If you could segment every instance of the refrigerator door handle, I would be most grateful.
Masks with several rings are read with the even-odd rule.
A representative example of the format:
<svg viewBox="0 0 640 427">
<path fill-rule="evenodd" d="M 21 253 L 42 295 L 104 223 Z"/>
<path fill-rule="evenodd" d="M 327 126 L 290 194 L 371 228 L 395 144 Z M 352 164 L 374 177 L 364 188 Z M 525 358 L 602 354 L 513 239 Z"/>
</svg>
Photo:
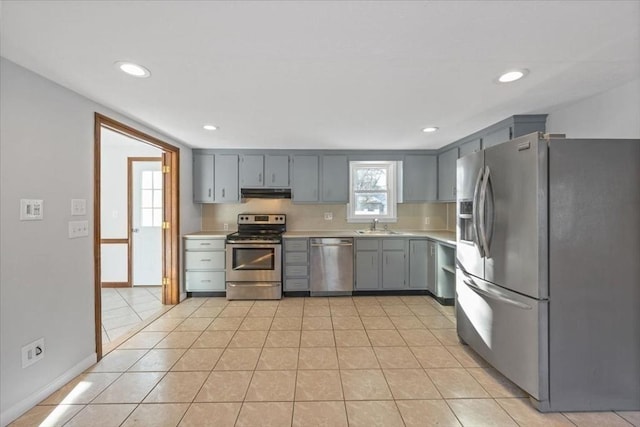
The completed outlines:
<svg viewBox="0 0 640 427">
<path fill-rule="evenodd" d="M 472 290 L 478 294 L 497 301 L 512 305 L 519 308 L 526 310 L 530 310 L 533 308 L 529 305 L 518 301 L 513 300 L 502 295 L 497 294 L 493 292 L 482 289 L 475 284 L 472 280 L 463 279 L 464 284 L 465 284 Z"/>
<path fill-rule="evenodd" d="M 486 259 L 490 257 L 490 254 L 485 226 L 485 215 L 486 203 L 487 187 L 489 183 L 490 171 L 489 167 L 486 165 L 484 177 L 482 185 L 480 192 L 479 211 L 479 220 L 480 236 Z"/>
<path fill-rule="evenodd" d="M 480 208 L 478 197 L 483 175 L 483 170 L 481 169 L 479 170 L 474 189 L 473 198 L 472 214 L 473 234 L 473 242 L 477 247 L 481 257 L 485 257 L 485 252 L 479 237 L 479 220 L 478 216 Z"/>
</svg>

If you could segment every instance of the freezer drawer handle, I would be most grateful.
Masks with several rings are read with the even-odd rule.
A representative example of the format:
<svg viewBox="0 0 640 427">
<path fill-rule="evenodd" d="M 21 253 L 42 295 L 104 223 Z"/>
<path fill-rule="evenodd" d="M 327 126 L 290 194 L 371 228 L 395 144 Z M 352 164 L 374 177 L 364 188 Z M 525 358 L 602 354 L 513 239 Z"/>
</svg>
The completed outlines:
<svg viewBox="0 0 640 427">
<path fill-rule="evenodd" d="M 522 309 L 528 310 L 532 310 L 532 307 L 524 303 L 510 299 L 505 297 L 486 290 L 480 288 L 471 281 L 464 279 L 463 282 L 470 288 L 475 292 L 480 295 L 502 302 L 509 304 Z"/>
</svg>

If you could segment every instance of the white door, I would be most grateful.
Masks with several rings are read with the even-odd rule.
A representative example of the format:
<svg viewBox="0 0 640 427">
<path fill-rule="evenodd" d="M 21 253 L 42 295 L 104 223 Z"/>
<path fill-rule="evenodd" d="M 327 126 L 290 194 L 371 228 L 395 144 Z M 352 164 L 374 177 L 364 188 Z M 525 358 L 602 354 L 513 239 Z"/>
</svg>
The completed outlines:
<svg viewBox="0 0 640 427">
<path fill-rule="evenodd" d="M 131 246 L 132 286 L 162 286 L 162 232 L 163 210 L 163 179 L 160 160 L 155 161 L 133 161 L 131 171 Z"/>
</svg>

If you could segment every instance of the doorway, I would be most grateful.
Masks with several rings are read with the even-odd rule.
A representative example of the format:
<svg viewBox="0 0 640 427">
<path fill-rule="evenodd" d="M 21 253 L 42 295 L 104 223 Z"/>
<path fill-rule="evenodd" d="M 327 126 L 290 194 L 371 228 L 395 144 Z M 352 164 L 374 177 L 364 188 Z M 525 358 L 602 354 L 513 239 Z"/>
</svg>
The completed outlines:
<svg viewBox="0 0 640 427">
<path fill-rule="evenodd" d="M 147 289 L 163 304 L 171 305 L 179 303 L 179 206 L 178 181 L 179 149 L 156 138 L 100 114 L 96 112 L 94 134 L 94 264 L 96 352 L 99 360 L 103 354 L 103 305 L 102 296 L 105 289 L 121 293 L 128 288 L 130 294 Z M 107 141 L 116 138 L 126 142 L 115 155 Z M 114 166 L 125 169 L 122 174 L 114 174 Z M 160 285 L 156 288 L 148 288 L 144 285 Z"/>
</svg>

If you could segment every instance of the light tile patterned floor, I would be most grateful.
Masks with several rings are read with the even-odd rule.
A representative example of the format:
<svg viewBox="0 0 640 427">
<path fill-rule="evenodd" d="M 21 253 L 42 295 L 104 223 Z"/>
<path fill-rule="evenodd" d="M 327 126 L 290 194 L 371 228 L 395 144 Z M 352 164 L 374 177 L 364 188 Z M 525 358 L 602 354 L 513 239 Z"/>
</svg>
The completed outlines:
<svg viewBox="0 0 640 427">
<path fill-rule="evenodd" d="M 107 344 L 114 341 L 130 332 L 138 326 L 145 320 L 157 314 L 163 307 L 161 300 L 161 286 L 145 287 L 115 288 L 103 288 L 101 301 L 102 305 L 102 336 L 103 344 Z"/>
<path fill-rule="evenodd" d="M 640 412 L 541 414 L 530 406 L 523 392 L 486 364 L 475 353 L 457 342 L 452 308 L 441 306 L 428 297 L 416 296 L 390 297 L 291 298 L 278 301 L 227 301 L 220 298 L 190 298 L 167 312 L 118 347 L 85 373 L 72 381 L 15 422 L 15 426 L 53 425 L 84 426 L 383 426 L 623 426 L 640 425 Z"/>
</svg>

